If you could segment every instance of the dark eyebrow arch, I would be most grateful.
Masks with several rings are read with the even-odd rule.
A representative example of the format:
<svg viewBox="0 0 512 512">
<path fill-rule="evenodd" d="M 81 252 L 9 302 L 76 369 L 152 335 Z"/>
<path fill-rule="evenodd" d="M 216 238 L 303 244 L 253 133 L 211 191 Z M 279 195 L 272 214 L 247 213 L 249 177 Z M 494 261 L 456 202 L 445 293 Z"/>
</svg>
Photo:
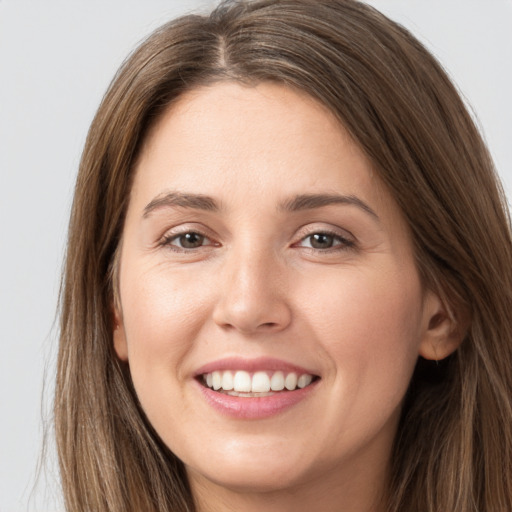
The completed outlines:
<svg viewBox="0 0 512 512">
<path fill-rule="evenodd" d="M 351 195 L 327 194 L 302 194 L 293 197 L 287 200 L 280 205 L 279 208 L 281 210 L 294 212 L 303 210 L 314 209 L 335 204 L 343 204 L 355 206 L 361 209 L 379 221 L 380 219 L 375 211 L 358 197 Z"/>
<path fill-rule="evenodd" d="M 144 208 L 143 217 L 146 218 L 154 211 L 162 208 L 175 207 L 189 208 L 215 212 L 219 210 L 219 206 L 214 199 L 206 195 L 198 194 L 175 192 L 167 192 L 156 197 Z"/>
</svg>

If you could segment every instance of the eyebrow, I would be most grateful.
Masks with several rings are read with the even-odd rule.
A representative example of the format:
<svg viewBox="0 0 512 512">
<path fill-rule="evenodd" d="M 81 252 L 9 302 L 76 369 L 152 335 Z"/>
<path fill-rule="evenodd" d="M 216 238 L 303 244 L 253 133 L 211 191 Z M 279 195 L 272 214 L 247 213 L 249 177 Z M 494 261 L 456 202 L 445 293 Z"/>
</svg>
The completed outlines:
<svg viewBox="0 0 512 512">
<path fill-rule="evenodd" d="M 319 208 L 337 204 L 356 206 L 379 221 L 379 217 L 375 211 L 363 201 L 359 198 L 353 195 L 327 194 L 300 194 L 282 202 L 278 207 L 278 211 L 283 211 L 294 212 Z M 167 192 L 156 197 L 144 208 L 143 217 L 146 218 L 154 211 L 162 208 L 177 207 L 196 209 L 205 211 L 216 212 L 220 211 L 220 206 L 215 199 L 207 195 L 190 193 L 174 192 Z"/>
<path fill-rule="evenodd" d="M 220 209 L 216 201 L 212 198 L 206 195 L 198 194 L 175 192 L 170 192 L 160 195 L 155 198 L 144 208 L 143 217 L 146 218 L 154 211 L 162 208 L 174 207 L 178 207 L 195 209 L 215 212 Z"/>
<path fill-rule="evenodd" d="M 296 212 L 297 211 L 320 208 L 326 206 L 337 204 L 341 204 L 355 206 L 359 208 L 379 221 L 379 217 L 375 211 L 372 208 L 359 198 L 353 195 L 325 194 L 300 194 L 282 203 L 279 208 L 280 210 Z"/>
</svg>

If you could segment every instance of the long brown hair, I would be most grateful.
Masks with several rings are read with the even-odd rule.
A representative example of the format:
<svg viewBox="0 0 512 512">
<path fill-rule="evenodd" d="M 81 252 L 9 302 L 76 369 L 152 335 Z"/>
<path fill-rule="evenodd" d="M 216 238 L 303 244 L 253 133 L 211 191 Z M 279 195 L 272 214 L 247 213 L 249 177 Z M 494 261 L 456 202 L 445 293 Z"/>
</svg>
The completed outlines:
<svg viewBox="0 0 512 512">
<path fill-rule="evenodd" d="M 394 512 L 504 512 L 512 509 L 512 252 L 510 223 L 505 201 L 484 143 L 458 94 L 439 64 L 409 32 L 367 5 L 353 0 L 259 0 L 222 3 L 210 16 L 189 15 L 166 24 L 151 35 L 123 65 L 107 91 L 90 129 L 79 170 L 73 205 L 61 299 L 61 331 L 55 404 L 56 434 L 66 508 L 72 512 L 194 511 L 194 504 L 182 464 L 162 442 L 143 414 L 126 369 L 115 356 L 112 340 L 112 312 L 116 251 L 121 235 L 135 160 L 147 132 L 166 107 L 188 89 L 226 79 L 249 83 L 272 81 L 304 91 L 328 107 L 369 157 L 403 212 L 411 230 L 419 270 L 425 283 L 443 298 L 455 321 L 468 328 L 464 341 L 453 355 L 437 364 L 419 360 L 406 398 L 394 448 L 387 510 Z"/>
</svg>

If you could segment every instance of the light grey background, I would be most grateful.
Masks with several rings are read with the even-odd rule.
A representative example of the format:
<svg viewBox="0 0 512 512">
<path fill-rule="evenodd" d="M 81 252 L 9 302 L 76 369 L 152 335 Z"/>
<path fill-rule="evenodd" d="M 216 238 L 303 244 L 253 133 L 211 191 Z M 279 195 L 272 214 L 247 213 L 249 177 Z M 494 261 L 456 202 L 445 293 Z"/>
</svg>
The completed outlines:
<svg viewBox="0 0 512 512">
<path fill-rule="evenodd" d="M 53 326 L 68 215 L 75 176 L 87 129 L 102 95 L 121 61 L 146 34 L 171 17 L 192 10 L 206 10 L 216 2 L 203 0 L 45 0 L 0 0 L 0 317 L 1 321 L 0 348 L 0 512 L 20 512 L 26 510 L 56 511 L 63 509 L 59 503 L 56 468 L 51 456 L 38 486 L 34 488 L 37 463 L 41 452 L 43 425 L 50 417 L 48 413 L 53 384 L 53 366 L 56 350 L 56 330 Z M 512 189 L 512 63 L 512 0 L 371 0 L 372 4 L 413 31 L 443 63 L 475 111 L 510 196 Z M 46 388 L 43 396 L 43 377 L 46 367 Z"/>
</svg>

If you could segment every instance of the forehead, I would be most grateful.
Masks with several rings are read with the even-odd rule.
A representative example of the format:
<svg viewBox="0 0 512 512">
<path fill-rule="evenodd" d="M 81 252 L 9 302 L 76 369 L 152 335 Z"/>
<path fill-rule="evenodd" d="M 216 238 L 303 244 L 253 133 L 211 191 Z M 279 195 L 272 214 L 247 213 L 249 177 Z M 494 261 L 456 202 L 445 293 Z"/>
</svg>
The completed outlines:
<svg viewBox="0 0 512 512">
<path fill-rule="evenodd" d="M 292 188 L 291 178 L 301 181 L 302 186 L 314 187 L 324 181 L 324 187 L 338 187 L 345 173 L 354 187 L 376 187 L 379 183 L 375 178 L 371 164 L 337 119 L 328 109 L 306 94 L 277 84 L 264 83 L 249 87 L 231 82 L 222 82 L 211 86 L 194 89 L 181 96 L 162 116 L 151 130 L 144 144 L 136 169 L 136 187 L 143 181 L 150 188 L 161 186 L 163 176 L 175 186 L 196 186 L 218 188 L 235 182 L 241 185 L 248 182 L 269 188 L 273 185 Z"/>
</svg>

